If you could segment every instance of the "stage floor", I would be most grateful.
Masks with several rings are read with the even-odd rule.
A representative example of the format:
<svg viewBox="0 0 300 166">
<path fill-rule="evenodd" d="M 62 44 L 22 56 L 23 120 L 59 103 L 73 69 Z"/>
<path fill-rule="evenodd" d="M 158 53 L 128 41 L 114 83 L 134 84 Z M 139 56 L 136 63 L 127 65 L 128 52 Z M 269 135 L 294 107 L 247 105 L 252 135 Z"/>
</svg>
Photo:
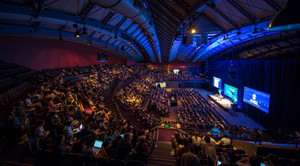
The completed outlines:
<svg viewBox="0 0 300 166">
<path fill-rule="evenodd" d="M 232 103 L 230 100 L 225 98 L 221 99 L 218 97 L 214 95 L 208 95 L 220 104 L 225 108 L 228 109 L 232 109 L 231 105 Z"/>
</svg>

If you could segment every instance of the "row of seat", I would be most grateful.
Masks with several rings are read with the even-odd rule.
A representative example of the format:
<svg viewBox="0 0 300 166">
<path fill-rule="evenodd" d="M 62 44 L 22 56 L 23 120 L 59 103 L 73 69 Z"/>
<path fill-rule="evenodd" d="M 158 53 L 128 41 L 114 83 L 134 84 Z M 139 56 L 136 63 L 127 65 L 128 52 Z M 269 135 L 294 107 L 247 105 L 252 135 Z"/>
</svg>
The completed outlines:
<svg viewBox="0 0 300 166">
<path fill-rule="evenodd" d="M 32 85 L 28 82 L 25 82 L 9 90 L 4 93 L 0 94 L 0 108 L 2 108 L 26 92 L 30 89 Z"/>
</svg>

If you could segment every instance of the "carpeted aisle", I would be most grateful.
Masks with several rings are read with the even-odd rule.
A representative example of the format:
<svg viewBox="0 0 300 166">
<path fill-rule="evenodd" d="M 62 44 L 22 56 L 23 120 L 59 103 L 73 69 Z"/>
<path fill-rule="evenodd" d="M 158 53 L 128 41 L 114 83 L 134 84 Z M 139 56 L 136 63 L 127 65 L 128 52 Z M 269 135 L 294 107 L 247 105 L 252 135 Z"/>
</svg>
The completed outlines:
<svg viewBox="0 0 300 166">
<path fill-rule="evenodd" d="M 170 155 L 171 149 L 172 149 L 171 142 L 157 141 L 157 146 L 154 150 L 149 158 L 149 160 L 147 166 L 174 166 L 176 165 L 176 161 L 174 156 Z"/>
</svg>

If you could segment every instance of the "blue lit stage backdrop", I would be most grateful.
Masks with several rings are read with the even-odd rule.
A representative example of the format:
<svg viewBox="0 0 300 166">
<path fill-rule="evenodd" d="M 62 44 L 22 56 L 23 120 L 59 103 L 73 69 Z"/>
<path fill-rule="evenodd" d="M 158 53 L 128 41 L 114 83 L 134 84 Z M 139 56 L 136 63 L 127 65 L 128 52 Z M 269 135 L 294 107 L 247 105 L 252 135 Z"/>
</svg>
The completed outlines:
<svg viewBox="0 0 300 166">
<path fill-rule="evenodd" d="M 269 108 L 270 94 L 253 89 L 245 86 L 244 88 L 244 92 L 243 101 L 265 112 L 265 113 L 269 113 Z"/>
<path fill-rule="evenodd" d="M 235 102 L 233 103 L 237 102 L 238 98 L 238 88 L 232 86 L 227 84 L 224 84 L 224 94 L 230 98 Z"/>
</svg>

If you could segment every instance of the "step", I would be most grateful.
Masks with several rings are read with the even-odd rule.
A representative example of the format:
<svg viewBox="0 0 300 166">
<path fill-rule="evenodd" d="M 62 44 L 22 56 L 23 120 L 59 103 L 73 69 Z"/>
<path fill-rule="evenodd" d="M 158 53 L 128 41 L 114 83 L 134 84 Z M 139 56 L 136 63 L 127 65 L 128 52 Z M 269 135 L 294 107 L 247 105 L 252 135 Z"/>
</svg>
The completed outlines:
<svg viewBox="0 0 300 166">
<path fill-rule="evenodd" d="M 148 166 L 175 166 L 176 164 L 175 160 L 174 162 L 170 162 L 156 161 L 149 161 L 147 165 Z"/>
<path fill-rule="evenodd" d="M 174 156 L 168 155 L 164 155 L 152 154 L 150 158 L 163 158 L 174 159 Z"/>
</svg>

